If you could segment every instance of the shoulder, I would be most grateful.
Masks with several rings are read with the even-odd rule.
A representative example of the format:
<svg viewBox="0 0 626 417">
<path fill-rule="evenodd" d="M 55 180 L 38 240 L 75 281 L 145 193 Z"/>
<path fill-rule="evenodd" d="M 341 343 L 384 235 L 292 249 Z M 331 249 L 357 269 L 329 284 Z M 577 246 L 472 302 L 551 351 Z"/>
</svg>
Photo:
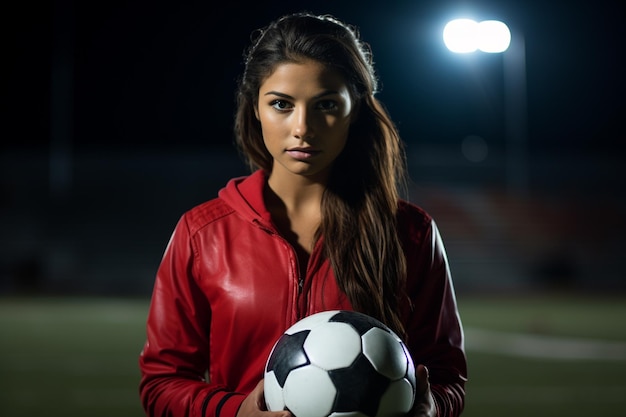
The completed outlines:
<svg viewBox="0 0 626 417">
<path fill-rule="evenodd" d="M 233 213 L 234 209 L 228 205 L 220 198 L 214 198 L 198 205 L 185 212 L 182 216 L 190 234 L 193 235 L 199 230 Z"/>
<path fill-rule="evenodd" d="M 427 226 L 430 225 L 433 219 L 431 215 L 423 208 L 411 202 L 404 200 L 400 200 L 398 203 L 398 215 L 397 213 L 398 221 L 400 226 L 405 225 L 405 226 L 412 225 L 419 227 Z"/>
<path fill-rule="evenodd" d="M 237 227 L 244 223 L 250 223 L 261 218 L 265 212 L 262 194 L 265 178 L 265 174 L 259 171 L 251 175 L 232 178 L 223 188 L 219 190 L 217 196 L 193 207 L 182 215 L 181 221 L 189 230 L 190 235 L 194 235 L 199 231 L 213 225 L 219 224 L 223 225 L 230 224 Z"/>
<path fill-rule="evenodd" d="M 398 204 L 397 220 L 398 222 L 398 229 L 403 241 L 412 241 L 416 243 L 422 242 L 431 234 L 433 226 L 433 217 L 423 208 L 411 202 L 404 200 L 400 200 Z"/>
</svg>

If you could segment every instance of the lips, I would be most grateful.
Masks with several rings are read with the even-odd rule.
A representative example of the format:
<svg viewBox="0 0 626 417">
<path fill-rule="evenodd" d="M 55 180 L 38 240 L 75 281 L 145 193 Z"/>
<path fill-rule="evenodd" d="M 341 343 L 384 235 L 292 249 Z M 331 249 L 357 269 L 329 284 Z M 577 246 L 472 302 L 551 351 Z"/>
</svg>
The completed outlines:
<svg viewBox="0 0 626 417">
<path fill-rule="evenodd" d="M 286 153 L 293 158 L 299 160 L 303 160 L 310 159 L 321 152 L 312 148 L 292 148 L 287 150 L 286 149 Z"/>
</svg>

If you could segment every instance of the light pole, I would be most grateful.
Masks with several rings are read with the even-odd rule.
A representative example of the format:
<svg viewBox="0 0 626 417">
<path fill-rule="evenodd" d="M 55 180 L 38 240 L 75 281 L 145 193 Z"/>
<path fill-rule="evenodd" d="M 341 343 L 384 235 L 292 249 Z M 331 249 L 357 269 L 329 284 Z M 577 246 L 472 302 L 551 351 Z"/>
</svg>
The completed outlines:
<svg viewBox="0 0 626 417">
<path fill-rule="evenodd" d="M 455 53 L 472 53 L 478 51 L 489 53 L 503 53 L 504 93 L 504 102 L 506 149 L 506 179 L 508 192 L 524 196 L 528 193 L 527 134 L 527 111 L 525 45 L 522 33 L 517 31 L 511 32 L 504 22 L 492 20 L 477 22 L 471 19 L 456 19 L 447 23 L 443 32 L 443 40 L 448 49 Z"/>
</svg>

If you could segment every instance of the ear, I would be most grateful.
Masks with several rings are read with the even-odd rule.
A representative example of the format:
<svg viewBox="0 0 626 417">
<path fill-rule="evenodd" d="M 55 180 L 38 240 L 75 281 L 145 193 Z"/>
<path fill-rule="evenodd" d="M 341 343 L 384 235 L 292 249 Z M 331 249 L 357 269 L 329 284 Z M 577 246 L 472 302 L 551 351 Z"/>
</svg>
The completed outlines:
<svg viewBox="0 0 626 417">
<path fill-rule="evenodd" d="M 255 116 L 258 121 L 260 121 L 259 113 L 258 108 L 258 104 L 257 102 L 254 106 L 254 110 Z"/>
</svg>

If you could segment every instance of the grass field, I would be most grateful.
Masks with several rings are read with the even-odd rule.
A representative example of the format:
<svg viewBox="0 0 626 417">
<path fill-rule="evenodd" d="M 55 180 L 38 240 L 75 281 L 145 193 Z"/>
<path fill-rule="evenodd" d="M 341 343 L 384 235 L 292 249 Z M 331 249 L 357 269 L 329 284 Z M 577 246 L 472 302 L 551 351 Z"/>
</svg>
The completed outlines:
<svg viewBox="0 0 626 417">
<path fill-rule="evenodd" d="M 467 404 L 464 417 L 551 417 L 626 416 L 626 297 L 539 296 L 525 297 L 482 297 L 459 295 L 459 307 L 466 327 L 470 380 L 467 386 Z M 137 361 L 144 338 L 144 325 L 147 309 L 147 300 L 58 298 L 0 298 L 0 412 L 3 417 L 75 416 L 104 417 L 139 417 L 143 415 L 139 402 L 137 387 L 139 377 Z"/>
</svg>

